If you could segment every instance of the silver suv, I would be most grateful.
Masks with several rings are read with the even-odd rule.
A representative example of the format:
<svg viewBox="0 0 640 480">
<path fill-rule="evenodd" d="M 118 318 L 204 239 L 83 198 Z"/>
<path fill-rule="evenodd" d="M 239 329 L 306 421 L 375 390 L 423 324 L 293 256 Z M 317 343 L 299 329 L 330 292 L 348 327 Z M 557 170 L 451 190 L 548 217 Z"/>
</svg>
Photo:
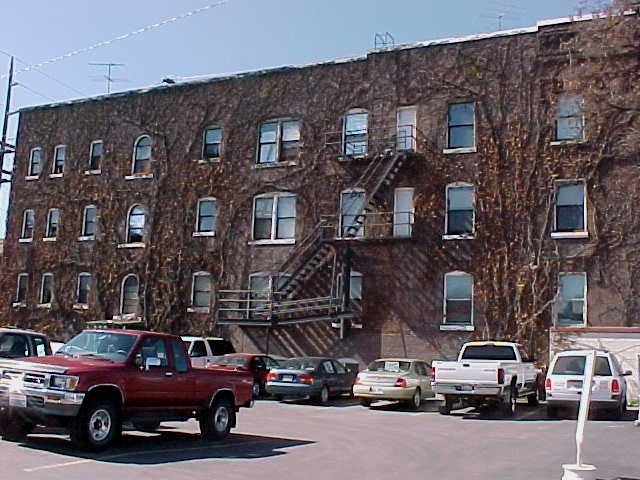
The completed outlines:
<svg viewBox="0 0 640 480">
<path fill-rule="evenodd" d="M 586 357 L 590 350 L 567 350 L 556 353 L 551 363 L 546 377 L 545 384 L 548 417 L 553 418 L 558 416 L 559 409 L 565 407 L 575 408 L 579 405 L 582 389 Z M 627 406 L 627 385 L 625 377 L 631 375 L 631 371 L 622 371 L 620 364 L 612 353 L 605 351 L 596 351 L 590 408 L 607 411 L 616 419 L 620 419 L 624 416 Z"/>
</svg>

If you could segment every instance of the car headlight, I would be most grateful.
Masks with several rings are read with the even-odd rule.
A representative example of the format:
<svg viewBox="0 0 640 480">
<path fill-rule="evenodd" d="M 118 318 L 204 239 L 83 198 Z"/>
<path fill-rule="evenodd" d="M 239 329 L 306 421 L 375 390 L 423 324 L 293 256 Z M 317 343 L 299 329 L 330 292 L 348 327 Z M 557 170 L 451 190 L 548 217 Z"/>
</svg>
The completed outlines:
<svg viewBox="0 0 640 480">
<path fill-rule="evenodd" d="M 75 376 L 63 375 L 51 375 L 50 380 L 49 386 L 53 389 L 68 390 L 74 390 L 77 385 L 79 381 L 79 377 Z"/>
</svg>

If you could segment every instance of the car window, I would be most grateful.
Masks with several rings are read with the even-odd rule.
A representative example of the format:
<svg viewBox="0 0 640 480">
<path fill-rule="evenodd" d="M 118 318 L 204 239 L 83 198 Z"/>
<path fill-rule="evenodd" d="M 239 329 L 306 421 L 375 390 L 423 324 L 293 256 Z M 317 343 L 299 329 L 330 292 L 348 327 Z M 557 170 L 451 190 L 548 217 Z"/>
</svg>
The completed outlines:
<svg viewBox="0 0 640 480">
<path fill-rule="evenodd" d="M 328 361 L 324 361 L 322 365 L 323 365 L 324 370 L 328 373 L 333 374 L 335 373 L 335 369 L 333 364 L 331 361 L 327 360 Z"/>
<path fill-rule="evenodd" d="M 608 357 L 598 356 L 595 363 L 594 374 L 598 376 L 611 376 L 612 373 L 609 362 L 607 358 Z"/>
<path fill-rule="evenodd" d="M 339 362 L 333 362 L 334 367 L 338 374 L 343 374 L 347 373 L 347 371 L 345 367 Z"/>
<path fill-rule="evenodd" d="M 270 368 L 275 368 L 279 366 L 279 363 L 273 359 L 269 357 L 265 357 L 265 360 L 267 368 L 272 369 Z"/>
<path fill-rule="evenodd" d="M 43 337 L 35 336 L 31 338 L 33 338 L 33 342 L 36 348 L 36 355 L 39 356 L 44 356 L 50 353 L 51 352 L 47 352 L 46 343 L 46 341 Z"/>
<path fill-rule="evenodd" d="M 422 376 L 427 376 L 427 371 L 425 367 L 425 364 L 421 362 L 416 362 L 415 364 L 415 368 L 417 373 Z"/>
<path fill-rule="evenodd" d="M 403 372 L 408 372 L 411 367 L 411 362 L 407 361 L 387 360 L 378 360 L 373 362 L 368 366 L 368 370 L 372 371 L 381 372 L 390 372 L 394 373 Z"/>
<path fill-rule="evenodd" d="M 174 338 L 172 341 L 172 346 L 173 354 L 175 369 L 179 372 L 185 372 L 188 370 L 186 358 L 183 346 L 182 341 Z"/>
<path fill-rule="evenodd" d="M 572 356 L 563 356 L 557 357 L 556 361 L 551 374 L 560 375 L 584 375 L 585 360 L 585 356 L 581 355 L 574 355 Z"/>
<path fill-rule="evenodd" d="M 23 335 L 10 333 L 5 333 L 0 340 L 0 356 L 8 358 L 19 358 L 28 356 L 28 344 L 26 339 Z"/>
<path fill-rule="evenodd" d="M 317 359 L 313 359 L 301 357 L 299 358 L 291 358 L 284 361 L 279 366 L 284 369 L 288 369 L 307 370 L 311 371 L 315 370 L 319 363 Z"/>
<path fill-rule="evenodd" d="M 207 352 L 206 347 L 204 341 L 200 340 L 196 340 L 198 341 L 194 341 L 193 346 L 190 353 L 190 356 L 194 358 L 206 356 Z"/>
<path fill-rule="evenodd" d="M 166 349 L 165 345 L 164 338 L 156 337 L 147 337 L 143 340 L 140 351 L 142 356 L 142 364 L 145 364 L 147 358 L 160 358 L 162 368 L 167 366 L 167 358 Z"/>
</svg>

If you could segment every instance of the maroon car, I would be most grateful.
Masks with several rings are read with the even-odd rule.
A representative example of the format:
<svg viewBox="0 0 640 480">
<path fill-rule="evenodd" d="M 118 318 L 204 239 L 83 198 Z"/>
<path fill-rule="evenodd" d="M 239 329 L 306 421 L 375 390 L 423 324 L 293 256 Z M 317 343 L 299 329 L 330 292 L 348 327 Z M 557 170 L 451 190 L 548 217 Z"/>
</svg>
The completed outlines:
<svg viewBox="0 0 640 480">
<path fill-rule="evenodd" d="M 207 368 L 222 369 L 236 371 L 243 371 L 250 372 L 253 376 L 254 380 L 253 385 L 253 396 L 256 398 L 267 393 L 265 388 L 267 375 L 272 368 L 276 368 L 279 365 L 277 361 L 268 355 L 261 354 L 239 353 L 232 353 L 215 357 L 211 360 Z"/>
</svg>

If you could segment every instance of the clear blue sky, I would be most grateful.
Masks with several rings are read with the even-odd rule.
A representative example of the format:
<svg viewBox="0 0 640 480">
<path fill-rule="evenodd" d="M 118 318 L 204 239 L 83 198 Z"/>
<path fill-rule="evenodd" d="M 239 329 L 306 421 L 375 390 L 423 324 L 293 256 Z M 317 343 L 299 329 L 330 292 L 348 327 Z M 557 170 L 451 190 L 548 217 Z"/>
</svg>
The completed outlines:
<svg viewBox="0 0 640 480">
<path fill-rule="evenodd" d="M 104 0 L 0 0 L 2 23 L 0 42 L 0 77 L 8 74 L 9 54 L 16 57 L 12 109 L 104 94 L 107 90 L 106 68 L 91 63 L 122 63 L 112 69 L 111 91 L 122 91 L 158 84 L 168 75 L 178 79 L 201 75 L 210 75 L 313 62 L 362 54 L 373 48 L 375 33 L 390 32 L 397 44 L 535 25 L 536 21 L 576 14 L 585 0 L 228 0 Z M 206 10 L 95 48 L 91 47 L 135 31 L 216 4 Z M 8 187 L 4 183 L 0 193 L 0 237 L 4 237 Z M 0 80 L 0 109 L 5 105 L 6 77 Z M 12 115 L 8 136 L 15 136 L 17 115 Z M 24 71 L 25 67 L 43 63 L 61 56 L 65 58 L 46 63 L 36 70 Z"/>
</svg>

